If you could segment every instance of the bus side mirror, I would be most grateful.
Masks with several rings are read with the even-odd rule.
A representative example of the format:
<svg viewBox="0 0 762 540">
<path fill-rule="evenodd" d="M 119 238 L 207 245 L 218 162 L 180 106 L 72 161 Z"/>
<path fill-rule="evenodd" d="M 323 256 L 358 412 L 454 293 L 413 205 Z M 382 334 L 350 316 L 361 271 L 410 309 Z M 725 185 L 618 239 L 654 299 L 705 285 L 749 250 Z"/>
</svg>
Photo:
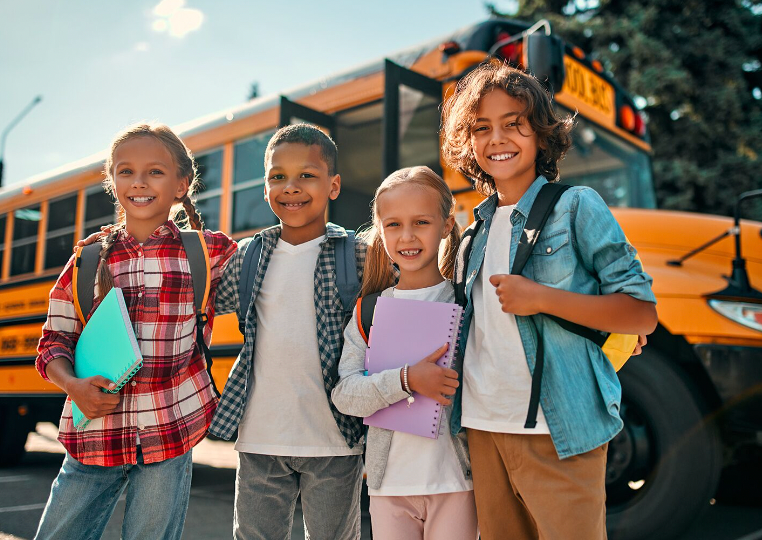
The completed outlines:
<svg viewBox="0 0 762 540">
<path fill-rule="evenodd" d="M 524 43 L 524 53 L 523 64 L 552 94 L 561 90 L 565 76 L 565 71 L 563 59 L 563 46 L 560 40 L 553 36 L 544 34 L 539 31 L 526 36 Z"/>
</svg>

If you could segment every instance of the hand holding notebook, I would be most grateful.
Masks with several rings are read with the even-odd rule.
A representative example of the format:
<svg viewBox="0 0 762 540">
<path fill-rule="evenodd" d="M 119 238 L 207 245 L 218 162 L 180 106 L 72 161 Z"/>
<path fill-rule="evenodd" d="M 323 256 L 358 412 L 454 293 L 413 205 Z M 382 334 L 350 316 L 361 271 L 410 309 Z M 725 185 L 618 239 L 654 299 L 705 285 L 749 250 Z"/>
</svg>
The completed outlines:
<svg viewBox="0 0 762 540">
<path fill-rule="evenodd" d="M 454 370 L 437 364 L 447 353 L 450 343 L 446 343 L 431 354 L 414 364 L 410 365 L 408 374 L 409 386 L 413 391 L 433 399 L 442 405 L 448 405 L 452 403 L 450 399 L 458 385 L 458 373 Z"/>
<path fill-rule="evenodd" d="M 448 347 L 445 353 L 429 359 L 441 367 L 450 369 L 455 353 L 463 310 L 457 304 L 382 297 L 377 300 L 366 353 L 366 370 L 370 375 L 389 369 L 398 369 L 407 364 L 416 364 L 446 343 Z M 437 439 L 439 434 L 442 401 L 414 392 L 412 401 L 403 400 L 378 411 L 364 420 L 363 424 Z"/>
<path fill-rule="evenodd" d="M 117 393 L 142 366 L 143 358 L 131 322 L 121 289 L 115 287 L 110 290 L 88 321 L 80 336 L 75 349 L 74 371 L 77 378 L 83 379 L 98 376 L 115 383 L 114 388 L 103 388 L 104 392 Z M 72 416 L 75 427 L 80 430 L 85 429 L 89 422 L 75 402 L 71 401 Z"/>
</svg>

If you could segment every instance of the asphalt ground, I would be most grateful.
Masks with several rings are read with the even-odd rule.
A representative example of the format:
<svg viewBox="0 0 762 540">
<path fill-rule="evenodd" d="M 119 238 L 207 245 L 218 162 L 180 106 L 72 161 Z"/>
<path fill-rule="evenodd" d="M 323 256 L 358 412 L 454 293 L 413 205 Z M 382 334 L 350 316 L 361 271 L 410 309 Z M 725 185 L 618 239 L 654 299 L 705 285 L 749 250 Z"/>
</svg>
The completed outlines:
<svg viewBox="0 0 762 540">
<path fill-rule="evenodd" d="M 56 427 L 51 424 L 38 424 L 36 432 L 31 434 L 27 443 L 27 453 L 20 464 L 12 468 L 0 469 L 0 540 L 32 540 L 50 490 L 50 486 L 60 467 L 64 451 L 56 439 Z M 206 440 L 194 449 L 194 466 L 190 502 L 183 536 L 184 540 L 210 540 L 231 538 L 236 456 L 232 443 Z M 723 479 L 723 484 L 715 502 L 679 540 L 762 540 L 762 466 L 750 473 L 747 469 L 730 470 Z M 119 540 L 125 501 L 121 499 L 104 533 L 103 540 Z M 304 539 L 301 510 L 298 506 L 291 540 Z M 370 539 L 370 516 L 364 507 L 362 519 L 362 539 Z"/>
</svg>

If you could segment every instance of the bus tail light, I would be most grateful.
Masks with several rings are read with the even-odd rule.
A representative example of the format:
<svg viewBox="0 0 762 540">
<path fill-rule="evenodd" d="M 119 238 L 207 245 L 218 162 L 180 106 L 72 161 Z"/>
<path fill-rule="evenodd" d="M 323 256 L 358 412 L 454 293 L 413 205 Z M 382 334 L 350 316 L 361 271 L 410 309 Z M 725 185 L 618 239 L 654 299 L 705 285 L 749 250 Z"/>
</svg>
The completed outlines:
<svg viewBox="0 0 762 540">
<path fill-rule="evenodd" d="M 641 138 L 645 137 L 646 129 L 646 124 L 644 119 L 641 113 L 637 112 L 635 115 L 635 128 L 634 130 L 636 135 Z"/>
<path fill-rule="evenodd" d="M 710 307 L 723 316 L 739 324 L 758 331 L 762 331 L 762 304 L 749 303 L 710 299 L 708 302 Z"/>
<path fill-rule="evenodd" d="M 520 35 L 512 36 L 507 32 L 503 31 L 498 34 L 495 44 L 497 47 L 496 54 L 504 59 L 511 64 L 518 67 L 524 65 L 523 52 L 524 54 L 523 41 Z M 502 41 L 506 43 L 504 45 L 500 45 Z"/>
<path fill-rule="evenodd" d="M 633 132 L 636 127 L 636 117 L 635 113 L 632 108 L 628 105 L 624 105 L 620 107 L 619 114 L 620 122 L 623 128 L 627 131 Z"/>
</svg>

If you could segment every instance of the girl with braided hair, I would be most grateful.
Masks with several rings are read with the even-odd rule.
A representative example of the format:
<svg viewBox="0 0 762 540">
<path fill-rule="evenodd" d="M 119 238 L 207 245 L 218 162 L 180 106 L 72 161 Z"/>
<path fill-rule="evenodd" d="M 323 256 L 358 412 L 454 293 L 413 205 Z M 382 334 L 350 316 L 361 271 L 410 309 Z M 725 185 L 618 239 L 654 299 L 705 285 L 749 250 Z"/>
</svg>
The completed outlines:
<svg viewBox="0 0 762 540">
<path fill-rule="evenodd" d="M 168 126 L 140 123 L 129 127 L 115 138 L 106 161 L 104 187 L 118 202 L 119 223 L 103 240 L 95 283 L 93 312 L 111 287 L 121 288 L 143 357 L 143 367 L 118 394 L 103 393 L 102 389 L 114 389 L 114 383 L 100 376 L 80 379 L 74 375 L 74 350 L 83 326 L 74 309 L 72 283 L 74 256 L 67 264 L 51 292 L 47 319 L 38 348 L 36 366 L 43 378 L 56 384 L 68 395 L 59 426 L 59 438 L 67 453 L 53 486 L 35 538 L 100 538 L 122 492 L 127 489 L 125 516 L 121 537 L 125 539 L 151 538 L 180 539 L 187 507 L 191 480 L 191 449 L 205 436 L 218 402 L 196 339 L 196 318 L 192 277 L 176 220 L 199 230 L 204 226 L 191 200 L 198 183 L 193 155 Z M 223 265 L 236 249 L 236 243 L 221 232 L 202 231 L 209 257 L 211 286 L 206 311 L 208 322 L 203 334 L 207 345 L 210 341 L 216 288 L 221 278 Z M 74 429 L 71 411 L 72 400 L 91 421 L 85 430 Z"/>
</svg>

